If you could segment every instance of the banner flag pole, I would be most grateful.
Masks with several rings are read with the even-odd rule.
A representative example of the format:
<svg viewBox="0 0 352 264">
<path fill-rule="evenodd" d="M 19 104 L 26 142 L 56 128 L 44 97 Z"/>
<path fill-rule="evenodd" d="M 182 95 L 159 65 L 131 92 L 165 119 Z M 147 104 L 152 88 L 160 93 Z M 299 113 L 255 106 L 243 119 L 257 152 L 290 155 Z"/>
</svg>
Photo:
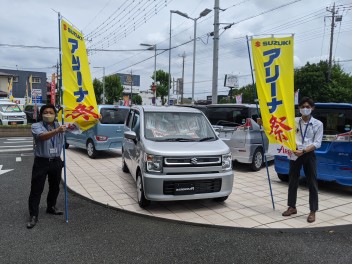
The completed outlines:
<svg viewBox="0 0 352 264">
<path fill-rule="evenodd" d="M 260 129 L 261 138 L 263 146 L 263 154 L 265 162 L 266 167 L 267 175 L 270 191 L 271 198 L 273 209 L 274 210 L 275 210 L 275 206 L 272 189 L 270 176 L 268 168 L 268 164 L 267 159 L 265 153 L 265 144 L 264 140 L 263 133 L 262 129 Z M 252 85 L 254 88 L 254 98 L 256 106 L 256 108 L 258 116 L 260 116 L 258 105 L 258 100 L 256 91 L 255 86 L 253 71 L 253 69 L 251 59 L 251 55 L 249 46 L 249 42 L 248 35 L 246 37 L 247 42 L 247 46 L 249 59 L 251 73 L 252 81 Z M 262 127 L 260 124 L 260 128 Z"/>
<path fill-rule="evenodd" d="M 60 13 L 58 13 L 58 17 L 59 37 L 59 58 L 60 74 L 58 78 L 59 89 L 59 93 L 61 109 L 62 125 L 64 125 L 64 112 L 63 101 L 62 80 L 62 59 L 61 38 L 61 17 Z M 63 151 L 63 156 L 64 168 L 63 166 L 64 172 L 64 185 L 65 205 L 65 218 L 67 224 L 68 222 L 68 195 L 67 188 L 66 159 L 66 153 L 65 148 L 66 136 L 64 132 Z"/>
</svg>

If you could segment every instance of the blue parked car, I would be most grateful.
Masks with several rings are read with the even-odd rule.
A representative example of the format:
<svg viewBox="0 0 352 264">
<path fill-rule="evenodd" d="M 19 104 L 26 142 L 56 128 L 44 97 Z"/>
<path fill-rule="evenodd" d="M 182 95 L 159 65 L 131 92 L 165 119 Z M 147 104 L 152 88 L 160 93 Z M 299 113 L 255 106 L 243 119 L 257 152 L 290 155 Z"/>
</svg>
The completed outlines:
<svg viewBox="0 0 352 264">
<path fill-rule="evenodd" d="M 74 134 L 67 131 L 66 136 L 65 148 L 67 148 L 71 145 L 81 148 L 87 149 L 87 153 L 90 158 L 95 158 L 99 151 L 106 150 L 121 149 L 124 130 L 124 123 L 130 107 L 123 106 L 111 105 L 98 105 L 98 108 L 101 115 L 100 121 L 92 128 L 85 131 L 81 134 Z"/>
<path fill-rule="evenodd" d="M 319 180 L 330 181 L 336 182 L 341 185 L 348 186 L 352 186 L 352 104 L 344 103 L 316 103 L 315 108 L 312 113 L 313 117 L 323 122 L 324 128 L 324 133 L 321 147 L 315 151 L 317 159 L 317 174 Z M 288 181 L 289 165 L 289 160 L 284 156 L 275 156 L 275 169 L 279 178 L 283 181 Z M 304 172 L 302 167 L 301 173 L 301 177 L 304 177 Z"/>
</svg>

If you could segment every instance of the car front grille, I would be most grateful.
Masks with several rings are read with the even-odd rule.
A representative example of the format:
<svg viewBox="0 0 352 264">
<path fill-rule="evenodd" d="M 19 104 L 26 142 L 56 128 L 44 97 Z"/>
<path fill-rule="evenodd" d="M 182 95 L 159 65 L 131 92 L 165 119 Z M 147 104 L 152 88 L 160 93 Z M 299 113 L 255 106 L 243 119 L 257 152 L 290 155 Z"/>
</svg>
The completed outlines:
<svg viewBox="0 0 352 264">
<path fill-rule="evenodd" d="M 210 156 L 212 157 L 206 156 L 192 156 L 188 157 L 168 157 L 164 159 L 164 166 L 167 167 L 181 167 L 179 166 L 186 167 L 196 167 L 213 166 L 217 166 L 221 165 L 221 156 Z"/>
<path fill-rule="evenodd" d="M 194 187 L 194 194 L 211 193 L 217 192 L 221 191 L 222 179 L 205 179 L 203 180 L 196 180 L 176 181 L 164 181 L 163 187 L 163 191 L 164 195 L 174 195 L 175 187 L 176 184 L 192 184 Z"/>
</svg>

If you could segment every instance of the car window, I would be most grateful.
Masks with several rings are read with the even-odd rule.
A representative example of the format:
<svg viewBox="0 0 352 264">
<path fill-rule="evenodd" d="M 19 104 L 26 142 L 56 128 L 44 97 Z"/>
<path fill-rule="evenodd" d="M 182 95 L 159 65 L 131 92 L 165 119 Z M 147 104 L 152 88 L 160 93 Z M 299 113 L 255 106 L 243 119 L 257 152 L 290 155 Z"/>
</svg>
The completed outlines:
<svg viewBox="0 0 352 264">
<path fill-rule="evenodd" d="M 140 137 L 140 116 L 138 111 L 135 111 L 135 113 L 133 117 L 132 125 L 131 126 L 131 130 L 135 132 L 137 136 L 137 139 L 141 138 Z"/>
<path fill-rule="evenodd" d="M 242 125 L 246 122 L 246 118 L 250 117 L 249 114 L 249 109 L 247 108 L 235 107 L 209 107 L 207 110 L 207 116 L 209 120 L 212 125 L 229 126 L 237 126 Z"/>
<path fill-rule="evenodd" d="M 124 108 L 102 108 L 100 112 L 100 113 L 102 117 L 100 121 L 103 124 L 124 124 L 125 119 L 128 112 L 128 109 Z"/>
<path fill-rule="evenodd" d="M 217 139 L 205 116 L 200 113 L 179 113 L 173 112 L 169 113 L 161 112 L 149 112 L 145 114 L 145 138 L 156 141 L 161 141 L 165 140 L 169 141 L 174 140 L 184 140 L 195 141 L 200 140 L 206 138 L 213 139 Z"/>
<path fill-rule="evenodd" d="M 134 111 L 132 110 L 130 110 L 128 114 L 128 116 L 126 122 L 126 126 L 129 128 L 131 128 L 132 123 L 132 119 Z"/>
<path fill-rule="evenodd" d="M 4 104 L 0 105 L 1 112 L 13 113 L 18 112 L 22 112 L 18 105 L 7 104 Z"/>
</svg>

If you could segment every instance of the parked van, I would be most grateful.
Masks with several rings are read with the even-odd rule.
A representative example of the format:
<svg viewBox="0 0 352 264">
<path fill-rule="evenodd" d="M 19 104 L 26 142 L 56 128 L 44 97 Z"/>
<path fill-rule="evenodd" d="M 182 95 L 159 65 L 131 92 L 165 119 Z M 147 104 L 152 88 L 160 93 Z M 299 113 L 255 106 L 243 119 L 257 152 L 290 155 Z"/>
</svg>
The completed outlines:
<svg viewBox="0 0 352 264">
<path fill-rule="evenodd" d="M 228 145 L 231 151 L 233 161 L 250 164 L 250 168 L 254 171 L 258 171 L 262 166 L 264 162 L 264 156 L 263 139 L 266 153 L 268 149 L 268 139 L 263 130 L 256 122 L 258 116 L 256 104 L 214 104 L 212 105 L 207 105 L 206 115 L 216 131 L 219 133 L 219 137 Z M 267 160 L 273 160 L 274 156 L 267 155 Z"/>
<path fill-rule="evenodd" d="M 205 116 L 200 110 L 188 107 L 164 106 L 135 106 L 130 109 L 127 119 L 122 149 L 122 171 L 131 173 L 136 182 L 137 188 L 137 197 L 140 207 L 145 207 L 152 201 L 162 201 L 185 200 L 212 198 L 220 202 L 225 201 L 232 192 L 233 178 L 231 155 L 230 150 L 226 144 L 218 138 L 213 128 Z"/>
<path fill-rule="evenodd" d="M 6 99 L 1 99 L 0 102 L 0 125 L 12 125 L 23 124 L 27 124 L 27 121 L 25 113 L 23 112 L 17 104 Z"/>
<path fill-rule="evenodd" d="M 100 150 L 104 150 L 121 149 L 124 130 L 124 124 L 126 116 L 128 112 L 129 107 L 113 105 L 98 105 L 98 108 L 101 115 L 101 119 L 95 126 L 80 134 L 76 134 L 68 132 L 66 132 L 66 141 L 65 147 L 67 148 L 71 145 L 82 148 L 86 149 L 87 153 L 90 158 L 95 158 Z"/>
<path fill-rule="evenodd" d="M 313 117 L 323 122 L 324 130 L 323 138 L 321 147 L 315 151 L 317 159 L 317 176 L 319 180 L 330 181 L 334 181 L 342 185 L 348 186 L 352 186 L 352 113 L 352 104 L 344 103 L 316 103 L 315 108 L 312 113 Z M 275 169 L 279 178 L 283 181 L 288 181 L 289 165 L 289 160 L 283 156 L 275 156 Z M 301 177 L 304 177 L 303 168 L 300 173 Z M 298 110 L 295 116 L 300 116 Z"/>
</svg>

